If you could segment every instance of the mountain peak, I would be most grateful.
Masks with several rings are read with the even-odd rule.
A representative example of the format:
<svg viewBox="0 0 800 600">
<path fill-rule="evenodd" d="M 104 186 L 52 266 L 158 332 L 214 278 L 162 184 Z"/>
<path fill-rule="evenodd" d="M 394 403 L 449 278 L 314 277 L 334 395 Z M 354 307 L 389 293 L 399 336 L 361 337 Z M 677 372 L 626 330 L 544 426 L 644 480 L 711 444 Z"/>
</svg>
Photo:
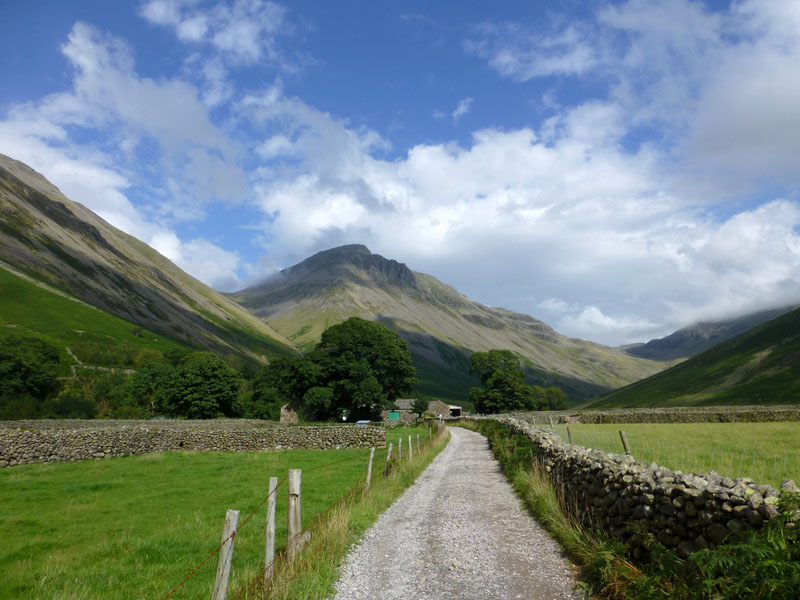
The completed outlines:
<svg viewBox="0 0 800 600">
<path fill-rule="evenodd" d="M 404 287 L 419 288 L 414 273 L 404 264 L 371 252 L 364 244 L 349 244 L 321 251 L 300 263 L 282 272 L 286 275 L 293 275 L 315 273 L 318 277 L 329 279 L 355 280 L 359 283 L 382 287 L 386 285 Z"/>
</svg>

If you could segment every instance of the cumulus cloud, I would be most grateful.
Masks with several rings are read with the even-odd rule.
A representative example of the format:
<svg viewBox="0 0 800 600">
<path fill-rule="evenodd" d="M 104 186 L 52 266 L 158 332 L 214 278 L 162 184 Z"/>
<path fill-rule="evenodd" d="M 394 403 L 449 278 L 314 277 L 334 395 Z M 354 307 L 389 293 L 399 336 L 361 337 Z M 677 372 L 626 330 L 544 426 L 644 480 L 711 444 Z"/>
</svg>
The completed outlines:
<svg viewBox="0 0 800 600">
<path fill-rule="evenodd" d="M 157 25 L 173 28 L 178 39 L 184 42 L 197 44 L 202 43 L 208 44 L 233 63 L 249 65 L 265 61 L 276 62 L 281 58 L 275 38 L 292 30 L 286 19 L 286 9 L 277 3 L 261 0 L 234 0 L 227 2 L 212 3 L 193 0 L 147 0 L 140 6 L 140 14 L 147 20 Z"/>
<path fill-rule="evenodd" d="M 797 204 L 785 199 L 721 219 L 670 191 L 670 180 L 659 171 L 662 155 L 647 148 L 632 154 L 621 149 L 625 112 L 612 103 L 592 102 L 573 108 L 537 131 L 526 129 L 514 131 L 485 130 L 474 133 L 471 145 L 423 144 L 411 148 L 402 160 L 380 159 L 381 139 L 372 131 L 356 131 L 295 99 L 273 98 L 267 110 L 253 112 L 264 129 L 281 122 L 283 134 L 267 136 L 261 150 L 273 160 L 286 160 L 286 168 L 267 171 L 257 187 L 258 201 L 265 215 L 271 255 L 285 265 L 337 243 L 363 242 L 387 256 L 401 258 L 419 270 L 448 274 L 448 282 L 480 300 L 550 318 L 550 322 L 568 334 L 620 344 L 666 334 L 695 317 L 721 317 L 799 298 L 800 242 Z M 332 148 L 336 151 L 318 154 L 322 148 Z"/>
<path fill-rule="evenodd" d="M 178 219 L 202 219 L 204 201 L 238 201 L 245 190 L 245 178 L 236 161 L 240 149 L 225 133 L 212 124 L 195 88 L 182 81 L 157 81 L 137 76 L 131 48 L 124 42 L 79 21 L 73 28 L 61 50 L 73 67 L 73 90 L 48 96 L 39 101 L 12 106 L 0 121 L 0 150 L 24 162 L 45 175 L 70 198 L 88 207 L 113 225 L 155 247 L 187 271 L 208 283 L 217 283 L 229 289 L 238 284 L 235 273 L 243 266 L 238 256 L 200 238 L 182 243 L 169 224 Z M 93 144 L 79 143 L 81 135 L 93 136 Z M 137 204 L 130 199 L 131 193 L 137 194 Z"/>
<path fill-rule="evenodd" d="M 472 105 L 473 99 L 472 97 L 467 97 L 459 102 L 455 110 L 451 114 L 453 121 L 456 122 L 463 116 L 469 113 Z"/>
<path fill-rule="evenodd" d="M 525 81 L 538 77 L 553 75 L 578 76 L 599 64 L 598 50 L 586 39 L 587 32 L 575 25 L 566 26 L 559 29 L 552 28 L 544 31 L 523 26 L 517 23 L 485 23 L 475 27 L 472 35 L 463 43 L 466 50 L 487 61 L 490 67 L 502 75 L 518 81 Z"/>
</svg>

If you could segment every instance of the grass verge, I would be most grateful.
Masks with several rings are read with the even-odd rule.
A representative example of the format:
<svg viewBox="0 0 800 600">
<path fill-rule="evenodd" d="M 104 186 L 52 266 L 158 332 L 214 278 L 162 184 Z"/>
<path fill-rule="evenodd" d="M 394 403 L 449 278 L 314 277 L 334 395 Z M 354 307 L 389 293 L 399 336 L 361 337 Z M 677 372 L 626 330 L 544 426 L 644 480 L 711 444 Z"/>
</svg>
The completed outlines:
<svg viewBox="0 0 800 600">
<path fill-rule="evenodd" d="M 265 583 L 257 579 L 246 586 L 234 590 L 229 596 L 233 598 L 284 600 L 311 600 L 329 598 L 334 591 L 333 585 L 338 579 L 340 566 L 348 550 L 392 503 L 412 484 L 449 441 L 449 433 L 445 430 L 429 444 L 421 437 L 421 452 L 417 452 L 416 437 L 414 433 L 414 461 L 408 461 L 406 429 L 418 433 L 420 428 L 398 428 L 392 430 L 386 438 L 390 440 L 405 432 L 403 459 L 397 460 L 396 446 L 388 477 L 384 477 L 385 451 L 379 461 L 377 452 L 369 493 L 363 493 L 365 478 L 358 481 L 344 497 L 327 511 L 319 515 L 304 529 L 311 534 L 310 541 L 293 561 L 288 561 L 282 552 L 277 555 L 272 580 Z"/>
</svg>

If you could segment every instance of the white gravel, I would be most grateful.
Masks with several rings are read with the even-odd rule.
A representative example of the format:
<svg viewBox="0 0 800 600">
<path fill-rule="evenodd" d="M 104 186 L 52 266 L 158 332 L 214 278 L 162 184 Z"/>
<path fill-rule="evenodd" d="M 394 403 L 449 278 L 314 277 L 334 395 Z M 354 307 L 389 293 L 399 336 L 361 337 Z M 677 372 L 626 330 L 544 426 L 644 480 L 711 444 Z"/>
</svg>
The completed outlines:
<svg viewBox="0 0 800 600">
<path fill-rule="evenodd" d="M 452 428 L 450 442 L 413 485 L 385 512 L 347 556 L 342 567 L 335 600 L 514 599 L 552 600 L 577 600 L 583 597 L 575 588 L 575 568 L 563 555 L 559 547 L 526 512 L 492 456 L 485 437 L 461 428 Z"/>
</svg>

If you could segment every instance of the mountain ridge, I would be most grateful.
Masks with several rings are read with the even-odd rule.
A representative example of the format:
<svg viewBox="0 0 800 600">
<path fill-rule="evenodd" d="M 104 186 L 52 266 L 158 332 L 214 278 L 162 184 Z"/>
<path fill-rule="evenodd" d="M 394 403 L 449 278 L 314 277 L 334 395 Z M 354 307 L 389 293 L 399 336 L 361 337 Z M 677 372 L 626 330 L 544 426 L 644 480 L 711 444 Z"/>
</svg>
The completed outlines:
<svg viewBox="0 0 800 600">
<path fill-rule="evenodd" d="M 439 369 L 454 381 L 463 395 L 475 381 L 468 373 L 470 352 L 499 348 L 510 349 L 520 355 L 532 380 L 543 385 L 562 385 L 575 397 L 584 397 L 617 387 L 664 368 L 665 364 L 629 356 L 620 350 L 594 343 L 563 336 L 538 319 L 506 309 L 488 307 L 472 300 L 430 275 L 413 271 L 403 263 L 371 253 L 366 246 L 355 244 L 324 250 L 256 285 L 228 295 L 258 316 L 268 320 L 284 335 L 303 349 L 311 349 L 326 328 L 353 316 L 379 321 L 394 329 L 408 342 L 416 363 L 425 371 Z"/>
<path fill-rule="evenodd" d="M 680 329 L 665 337 L 651 340 L 646 343 L 628 345 L 623 348 L 625 352 L 633 356 L 658 360 L 673 360 L 691 357 L 750 330 L 759 325 L 789 312 L 795 308 L 795 305 L 785 307 L 760 311 L 744 315 L 734 319 L 711 321 L 702 321 Z"/>
<path fill-rule="evenodd" d="M 779 404 L 800 402 L 800 308 L 796 308 L 698 354 L 662 372 L 605 395 L 587 403 L 582 407 L 591 409 L 635 407 L 698 406 L 734 404 Z"/>
<path fill-rule="evenodd" d="M 227 355 L 242 356 L 251 361 L 263 362 L 267 356 L 295 352 L 294 346 L 265 322 L 252 316 L 240 306 L 184 272 L 148 245 L 115 228 L 84 206 L 67 198 L 51 182 L 25 164 L 0 153 L 0 266 L 4 265 L 114 315 L 185 343 Z"/>
</svg>

